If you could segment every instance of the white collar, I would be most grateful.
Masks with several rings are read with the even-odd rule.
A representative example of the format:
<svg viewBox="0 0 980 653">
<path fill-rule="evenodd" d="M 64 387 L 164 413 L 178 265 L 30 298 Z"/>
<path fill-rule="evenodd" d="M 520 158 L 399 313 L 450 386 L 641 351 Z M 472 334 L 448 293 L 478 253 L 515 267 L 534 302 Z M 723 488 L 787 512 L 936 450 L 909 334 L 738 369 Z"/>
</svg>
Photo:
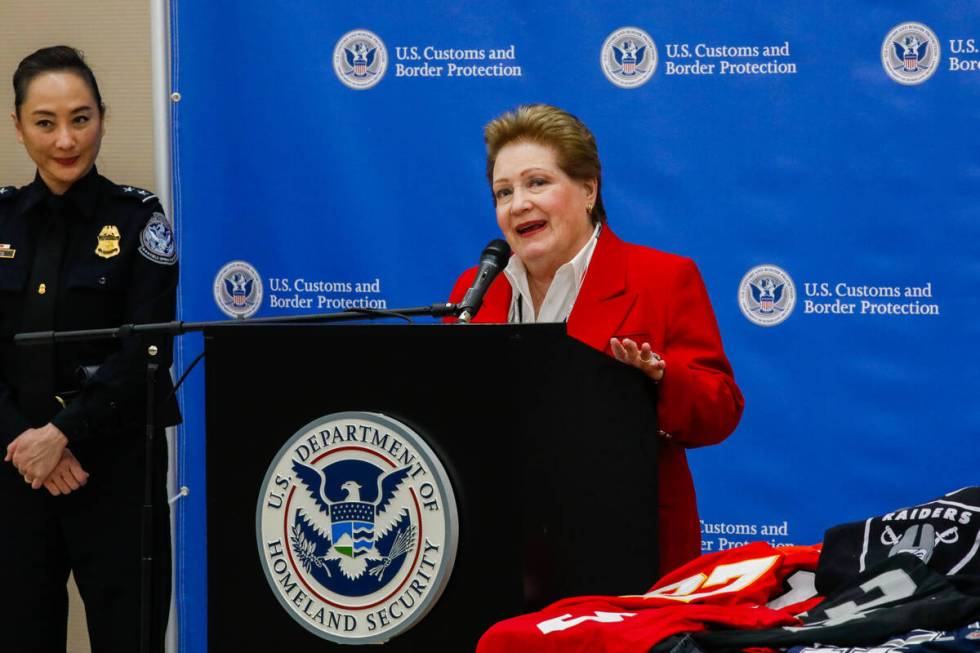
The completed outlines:
<svg viewBox="0 0 980 653">
<path fill-rule="evenodd" d="M 602 223 L 596 225 L 592 235 L 586 243 L 572 259 L 558 268 L 548 289 L 539 314 L 535 315 L 529 287 L 526 267 L 517 254 L 511 257 L 504 271 L 513 289 L 508 317 L 508 322 L 562 322 L 567 320 L 573 307 L 596 247 Z"/>
</svg>

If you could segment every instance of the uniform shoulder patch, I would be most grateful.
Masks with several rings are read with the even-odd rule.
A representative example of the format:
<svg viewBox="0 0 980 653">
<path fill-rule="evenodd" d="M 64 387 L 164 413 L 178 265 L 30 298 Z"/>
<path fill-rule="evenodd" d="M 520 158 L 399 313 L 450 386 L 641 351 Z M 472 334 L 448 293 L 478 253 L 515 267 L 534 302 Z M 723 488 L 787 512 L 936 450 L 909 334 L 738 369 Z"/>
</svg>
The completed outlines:
<svg viewBox="0 0 980 653">
<path fill-rule="evenodd" d="M 17 194 L 18 188 L 14 186 L 0 186 L 0 201 L 3 201 L 12 198 Z"/>
<path fill-rule="evenodd" d="M 117 185 L 116 187 L 118 192 L 122 195 L 144 203 L 156 199 L 156 195 L 149 191 L 141 188 L 125 185 Z"/>
<path fill-rule="evenodd" d="M 177 261 L 177 250 L 172 228 L 164 213 L 154 212 L 141 233 L 138 251 L 143 256 L 149 260 L 162 265 L 174 265 Z"/>
</svg>

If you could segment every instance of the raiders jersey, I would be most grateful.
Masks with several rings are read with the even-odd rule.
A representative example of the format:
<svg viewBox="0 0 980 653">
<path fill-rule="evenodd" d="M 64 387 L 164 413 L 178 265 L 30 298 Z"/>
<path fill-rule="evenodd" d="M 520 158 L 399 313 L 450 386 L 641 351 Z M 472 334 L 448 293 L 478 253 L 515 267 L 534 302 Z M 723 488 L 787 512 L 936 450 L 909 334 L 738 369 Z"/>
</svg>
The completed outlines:
<svg viewBox="0 0 980 653">
<path fill-rule="evenodd" d="M 844 524 L 830 529 L 825 533 L 823 554 L 820 560 L 817 575 L 817 588 L 821 594 L 828 594 L 876 564 L 900 553 L 910 553 L 941 574 L 980 574 L 980 487 L 967 487 L 921 504 L 896 510 L 858 522 Z"/>
</svg>

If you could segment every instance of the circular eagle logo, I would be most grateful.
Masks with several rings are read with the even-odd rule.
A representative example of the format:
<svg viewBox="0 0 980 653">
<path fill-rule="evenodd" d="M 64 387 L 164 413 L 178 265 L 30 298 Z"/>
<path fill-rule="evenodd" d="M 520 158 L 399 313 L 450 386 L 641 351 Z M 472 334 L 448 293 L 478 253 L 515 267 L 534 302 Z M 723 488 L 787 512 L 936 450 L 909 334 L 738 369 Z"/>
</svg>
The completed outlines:
<svg viewBox="0 0 980 653">
<path fill-rule="evenodd" d="M 915 22 L 907 22 L 896 26 L 887 35 L 882 44 L 881 54 L 882 64 L 886 73 L 895 81 L 904 85 L 915 85 L 923 83 L 931 77 L 939 67 L 941 54 L 939 41 L 935 34 L 926 25 Z"/>
<path fill-rule="evenodd" d="M 304 426 L 285 443 L 271 463 L 261 488 L 256 511 L 258 552 L 269 586 L 284 609 L 307 630 L 324 639 L 345 644 L 381 643 L 413 627 L 434 606 L 448 582 L 456 554 L 459 516 L 447 472 L 424 439 L 403 423 L 383 415 L 365 412 L 345 412 L 326 415 Z"/>
<path fill-rule="evenodd" d="M 796 301 L 795 285 L 789 275 L 782 269 L 774 265 L 767 264 L 754 267 L 745 274 L 740 283 L 738 292 L 739 306 L 744 316 L 757 325 L 767 327 L 779 324 L 786 320 L 792 312 Z"/>
<path fill-rule="evenodd" d="M 344 34 L 337 43 L 333 53 L 333 66 L 338 79 L 348 87 L 357 90 L 365 90 L 378 84 L 384 76 L 388 61 L 388 55 L 384 44 L 376 34 L 367 30 L 357 29 Z"/>
<path fill-rule="evenodd" d="M 234 318 L 248 318 L 255 314 L 261 306 L 263 295 L 263 287 L 261 278 L 257 270 L 245 261 L 238 260 L 230 262 L 221 268 L 215 278 L 213 289 L 214 298 L 219 308 L 228 316 Z"/>
<path fill-rule="evenodd" d="M 655 72 L 658 60 L 656 45 L 650 36 L 643 30 L 635 27 L 623 27 L 611 33 L 603 44 L 600 55 L 600 64 L 604 74 L 611 83 L 622 88 L 636 88 L 646 83 Z"/>
</svg>

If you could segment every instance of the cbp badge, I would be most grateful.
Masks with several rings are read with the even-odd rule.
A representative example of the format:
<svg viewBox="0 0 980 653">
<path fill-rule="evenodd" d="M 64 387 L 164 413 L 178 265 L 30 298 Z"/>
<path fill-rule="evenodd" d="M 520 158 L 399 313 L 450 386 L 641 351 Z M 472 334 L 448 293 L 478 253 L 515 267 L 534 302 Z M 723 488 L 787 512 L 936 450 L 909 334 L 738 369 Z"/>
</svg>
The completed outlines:
<svg viewBox="0 0 980 653">
<path fill-rule="evenodd" d="M 368 89 L 380 82 L 385 73 L 387 65 L 387 52 L 384 44 L 378 36 L 368 30 L 358 29 L 344 34 L 336 44 L 333 55 L 333 66 L 338 79 L 348 87 L 357 90 Z"/>
<path fill-rule="evenodd" d="M 305 629 L 324 639 L 345 644 L 382 643 L 416 625 L 436 603 L 449 580 L 456 554 L 458 518 L 454 495 L 444 467 L 423 439 L 405 424 L 374 412 L 345 412 L 324 416 L 299 429 L 282 447 L 270 465 L 262 486 L 256 511 L 257 543 L 261 563 L 271 590 L 285 610 Z"/>
<path fill-rule="evenodd" d="M 738 294 L 740 308 L 744 316 L 752 322 L 760 326 L 774 326 L 786 320 L 790 315 L 795 305 L 796 296 L 793 281 L 785 271 L 775 265 L 760 265 L 749 270 L 740 282 Z"/>
<path fill-rule="evenodd" d="M 234 318 L 248 318 L 255 314 L 261 306 L 263 294 L 263 287 L 261 278 L 257 270 L 247 262 L 238 260 L 230 262 L 221 268 L 215 278 L 213 289 L 214 298 L 219 308 L 227 315 Z"/>
<path fill-rule="evenodd" d="M 97 237 L 97 245 L 94 252 L 99 256 L 106 259 L 111 258 L 119 254 L 121 250 L 120 245 L 121 235 L 116 225 L 104 225 Z"/>
</svg>

